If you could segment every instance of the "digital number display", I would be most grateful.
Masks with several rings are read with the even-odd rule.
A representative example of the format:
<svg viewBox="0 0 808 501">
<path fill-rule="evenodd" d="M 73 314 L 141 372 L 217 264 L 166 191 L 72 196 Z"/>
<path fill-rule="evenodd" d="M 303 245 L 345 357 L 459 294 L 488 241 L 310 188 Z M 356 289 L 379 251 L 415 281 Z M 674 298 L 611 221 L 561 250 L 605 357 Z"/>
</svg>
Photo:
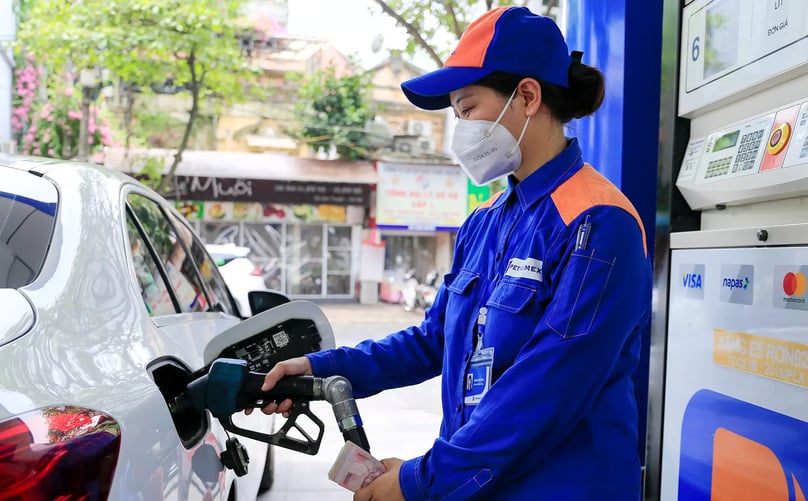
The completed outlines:
<svg viewBox="0 0 808 501">
<path fill-rule="evenodd" d="M 717 139 L 713 147 L 712 151 L 715 152 L 730 148 L 736 145 L 739 134 L 739 129 L 734 131 L 726 134 Z"/>
</svg>

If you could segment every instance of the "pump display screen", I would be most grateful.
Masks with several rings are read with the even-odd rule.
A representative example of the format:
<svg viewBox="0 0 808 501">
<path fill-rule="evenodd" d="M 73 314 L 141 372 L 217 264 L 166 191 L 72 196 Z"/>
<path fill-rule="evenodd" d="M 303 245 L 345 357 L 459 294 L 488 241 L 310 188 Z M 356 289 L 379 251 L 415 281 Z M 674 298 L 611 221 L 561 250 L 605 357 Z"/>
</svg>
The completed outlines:
<svg viewBox="0 0 808 501">
<path fill-rule="evenodd" d="M 737 4 L 738 0 L 724 0 L 715 3 L 707 9 L 706 16 L 704 56 L 704 78 L 708 78 L 736 64 L 738 56 L 739 22 L 739 14 L 740 10 Z"/>
<path fill-rule="evenodd" d="M 726 134 L 717 139 L 715 143 L 712 151 L 715 152 L 730 148 L 736 145 L 739 134 L 739 129 L 734 131 Z"/>
</svg>

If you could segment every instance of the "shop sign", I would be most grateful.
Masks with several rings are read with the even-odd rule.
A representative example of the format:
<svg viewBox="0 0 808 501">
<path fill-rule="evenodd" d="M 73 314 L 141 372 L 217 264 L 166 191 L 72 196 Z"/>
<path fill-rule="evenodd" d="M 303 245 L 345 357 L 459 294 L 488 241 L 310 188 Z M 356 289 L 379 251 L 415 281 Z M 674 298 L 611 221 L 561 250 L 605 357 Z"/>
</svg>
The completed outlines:
<svg viewBox="0 0 808 501">
<path fill-rule="evenodd" d="M 175 201 L 175 207 L 186 219 L 192 220 L 215 221 L 237 221 L 270 223 L 274 222 L 303 223 L 322 222 L 348 224 L 362 224 L 364 217 L 364 206 L 348 206 L 321 204 L 317 205 L 309 204 L 275 204 L 252 202 L 189 201 Z"/>
<path fill-rule="evenodd" d="M 165 198 L 184 200 L 248 202 L 265 202 L 277 204 L 301 204 L 354 205 L 369 206 L 370 185 L 358 183 L 334 183 L 232 178 L 193 176 L 174 176 L 174 180 Z"/>
<path fill-rule="evenodd" d="M 458 166 L 380 163 L 378 165 L 379 182 L 377 187 L 376 214 L 377 225 L 382 228 L 404 228 L 412 230 L 455 230 L 461 225 L 467 215 L 468 204 L 467 177 Z"/>
</svg>

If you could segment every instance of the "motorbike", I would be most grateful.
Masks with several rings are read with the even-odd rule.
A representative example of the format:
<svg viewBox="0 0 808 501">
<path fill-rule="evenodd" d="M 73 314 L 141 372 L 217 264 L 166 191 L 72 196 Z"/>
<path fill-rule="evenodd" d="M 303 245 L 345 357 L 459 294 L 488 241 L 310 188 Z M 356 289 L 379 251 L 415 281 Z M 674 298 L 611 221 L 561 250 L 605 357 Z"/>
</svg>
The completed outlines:
<svg viewBox="0 0 808 501">
<path fill-rule="evenodd" d="M 412 311 L 417 308 L 424 309 L 431 307 L 434 301 L 437 291 L 436 285 L 438 274 L 436 270 L 432 270 L 427 274 L 424 282 L 422 283 L 417 280 L 414 269 L 404 275 L 404 284 L 401 291 L 401 303 L 406 311 Z"/>
</svg>

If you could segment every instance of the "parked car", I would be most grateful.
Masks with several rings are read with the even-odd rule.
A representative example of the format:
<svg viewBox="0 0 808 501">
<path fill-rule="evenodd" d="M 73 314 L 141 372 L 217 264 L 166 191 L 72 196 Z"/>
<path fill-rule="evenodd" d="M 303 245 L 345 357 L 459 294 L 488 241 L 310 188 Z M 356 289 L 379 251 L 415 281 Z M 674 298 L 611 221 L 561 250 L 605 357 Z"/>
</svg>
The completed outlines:
<svg viewBox="0 0 808 501">
<path fill-rule="evenodd" d="M 251 311 L 248 299 L 248 293 L 252 290 L 265 290 L 265 284 L 262 270 L 248 258 L 251 248 L 230 244 L 204 244 L 207 250 L 218 267 L 239 308 L 242 317 L 247 317 L 251 315 Z"/>
<path fill-rule="evenodd" d="M 0 461 L 0 499 L 256 499 L 257 493 L 270 487 L 273 476 L 272 448 L 263 442 L 240 438 L 251 458 L 246 476 L 238 476 L 219 458 L 229 445 L 222 424 L 205 412 L 178 416 L 169 405 L 198 371 L 211 362 L 208 347 L 245 326 L 253 327 L 261 315 L 242 321 L 227 285 L 202 244 L 169 202 L 127 176 L 92 165 L 0 154 Z M 237 417 L 240 426 L 271 433 L 273 419 L 258 412 Z M 248 335 L 265 336 L 263 329 Z"/>
</svg>

